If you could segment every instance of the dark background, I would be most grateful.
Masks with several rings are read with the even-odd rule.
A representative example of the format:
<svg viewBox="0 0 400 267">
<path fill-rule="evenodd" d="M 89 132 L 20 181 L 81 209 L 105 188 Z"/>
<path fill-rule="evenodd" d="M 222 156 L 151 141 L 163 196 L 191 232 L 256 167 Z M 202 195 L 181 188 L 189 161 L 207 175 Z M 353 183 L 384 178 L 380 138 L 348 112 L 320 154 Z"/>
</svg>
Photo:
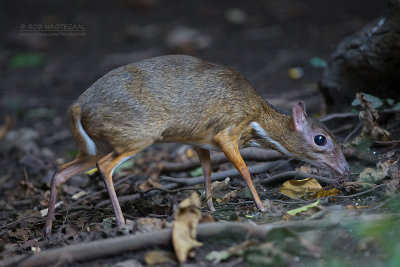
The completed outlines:
<svg viewBox="0 0 400 267">
<path fill-rule="evenodd" d="M 328 60 L 336 45 L 345 37 L 357 31 L 368 23 L 386 13 L 386 2 L 369 0 L 335 1 L 308 0 L 296 1 L 281 0 L 267 1 L 220 1 L 134 0 L 104 1 L 1 1 L 0 32 L 1 37 L 0 62 L 0 125 L 4 123 L 5 115 L 12 115 L 13 130 L 28 126 L 39 135 L 35 137 L 37 149 L 47 152 L 48 164 L 35 173 L 33 168 L 38 166 L 30 157 L 24 160 L 19 152 L 12 149 L 1 149 L 0 174 L 5 174 L 14 169 L 21 175 L 16 175 L 15 182 L 22 178 L 23 172 L 22 164 L 29 164 L 28 174 L 40 177 L 47 172 L 46 181 L 50 178 L 56 165 L 71 159 L 76 148 L 69 131 L 66 109 L 77 97 L 97 79 L 113 68 L 153 56 L 175 53 L 183 53 L 193 55 L 215 63 L 233 67 L 246 76 L 267 100 L 281 108 L 287 110 L 299 99 L 304 100 L 309 113 L 320 113 L 325 106 L 317 85 L 324 69 L 311 66 L 309 59 L 316 56 Z M 23 36 L 21 29 L 30 24 L 53 25 L 62 24 L 83 25 L 85 32 L 84 36 L 48 36 L 41 37 Z M 40 64 L 14 65 L 15 58 L 27 53 L 37 53 L 47 59 Z M 236 24 L 227 18 L 227 13 L 233 8 L 238 9 L 246 17 Z M 304 76 L 297 80 L 289 78 L 288 69 L 299 66 L 304 72 Z M 15 139 L 17 143 L 9 146 L 14 147 L 25 143 L 23 136 Z"/>
<path fill-rule="evenodd" d="M 1 74 L 0 79 L 2 112 L 12 112 L 38 106 L 55 109 L 63 115 L 62 111 L 83 91 L 98 78 L 115 67 L 153 56 L 175 53 L 187 53 L 220 64 L 232 67 L 244 74 L 267 99 L 278 97 L 281 101 L 271 100 L 286 109 L 289 104 L 285 99 L 285 93 L 306 89 L 305 92 L 316 92 L 316 84 L 323 70 L 314 68 L 308 63 L 311 57 L 317 56 L 327 60 L 338 42 L 348 35 L 358 30 L 368 22 L 385 14 L 386 1 L 360 0 L 323 1 L 319 0 L 295 1 L 282 0 L 266 1 L 213 1 L 139 0 L 99 1 L 1 1 L 0 31 L 1 37 L 0 64 Z M 86 29 L 86 36 L 54 37 L 21 37 L 20 25 L 39 24 L 61 24 L 82 24 Z M 48 56 L 48 60 L 42 66 L 15 68 L 9 67 L 12 56 L 27 52 L 40 52 Z M 179 31 L 179 27 L 186 27 L 198 32 L 188 43 L 168 44 L 174 32 Z M 238 8 L 247 15 L 247 19 L 238 24 L 230 22 L 226 19 L 226 12 L 232 8 Z M 304 69 L 304 77 L 299 80 L 291 80 L 288 75 L 288 69 L 299 66 Z M 319 107 L 312 107 L 317 112 Z M 5 106 L 5 102 L 12 103 Z"/>
</svg>

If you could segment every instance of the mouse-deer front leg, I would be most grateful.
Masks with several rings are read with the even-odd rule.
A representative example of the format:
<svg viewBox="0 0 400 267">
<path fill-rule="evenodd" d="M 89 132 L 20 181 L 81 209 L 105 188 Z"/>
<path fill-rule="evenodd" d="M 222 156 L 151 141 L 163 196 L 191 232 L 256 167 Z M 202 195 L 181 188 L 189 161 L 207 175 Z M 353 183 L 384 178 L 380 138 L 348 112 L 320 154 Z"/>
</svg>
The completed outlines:
<svg viewBox="0 0 400 267">
<path fill-rule="evenodd" d="M 214 139 L 226 156 L 236 168 L 243 177 L 247 185 L 255 203 L 259 211 L 265 212 L 265 208 L 264 208 L 262 203 L 255 188 L 248 169 L 243 159 L 240 154 L 239 149 L 239 136 L 235 136 L 229 135 L 229 131 L 224 131 L 214 135 Z"/>
</svg>

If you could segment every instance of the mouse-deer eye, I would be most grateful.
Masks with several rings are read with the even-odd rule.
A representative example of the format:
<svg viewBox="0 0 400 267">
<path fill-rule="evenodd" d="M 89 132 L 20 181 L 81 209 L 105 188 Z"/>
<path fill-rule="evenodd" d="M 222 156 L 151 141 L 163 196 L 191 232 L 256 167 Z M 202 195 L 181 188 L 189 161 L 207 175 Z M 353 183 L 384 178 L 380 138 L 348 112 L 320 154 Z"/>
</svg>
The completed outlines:
<svg viewBox="0 0 400 267">
<path fill-rule="evenodd" d="M 319 146 L 325 146 L 327 142 L 327 140 L 325 136 L 321 135 L 316 135 L 314 138 L 314 143 Z"/>
</svg>

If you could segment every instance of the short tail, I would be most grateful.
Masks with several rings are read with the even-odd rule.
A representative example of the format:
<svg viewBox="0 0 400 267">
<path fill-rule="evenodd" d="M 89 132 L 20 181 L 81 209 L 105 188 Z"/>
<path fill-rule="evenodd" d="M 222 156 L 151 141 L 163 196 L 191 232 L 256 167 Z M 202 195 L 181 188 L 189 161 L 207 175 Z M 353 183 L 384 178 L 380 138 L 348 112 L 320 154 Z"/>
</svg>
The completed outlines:
<svg viewBox="0 0 400 267">
<path fill-rule="evenodd" d="M 72 132 L 72 133 L 74 137 L 78 143 L 79 149 L 78 156 L 89 155 L 96 155 L 97 151 L 96 145 L 93 140 L 92 140 L 84 129 L 81 122 L 81 109 L 79 105 L 74 105 L 69 109 L 70 115 L 70 121 Z"/>
</svg>

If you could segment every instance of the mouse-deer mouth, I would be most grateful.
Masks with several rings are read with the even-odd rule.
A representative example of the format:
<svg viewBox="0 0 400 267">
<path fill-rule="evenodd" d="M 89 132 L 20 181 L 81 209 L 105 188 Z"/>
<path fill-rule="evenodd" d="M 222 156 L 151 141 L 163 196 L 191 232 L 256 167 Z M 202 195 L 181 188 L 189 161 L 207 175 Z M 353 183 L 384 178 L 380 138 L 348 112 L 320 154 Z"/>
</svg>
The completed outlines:
<svg viewBox="0 0 400 267">
<path fill-rule="evenodd" d="M 347 162 L 335 164 L 331 164 L 326 162 L 323 162 L 323 166 L 324 165 L 335 172 L 337 174 L 341 176 L 348 176 L 350 173 L 350 168 Z"/>
</svg>

